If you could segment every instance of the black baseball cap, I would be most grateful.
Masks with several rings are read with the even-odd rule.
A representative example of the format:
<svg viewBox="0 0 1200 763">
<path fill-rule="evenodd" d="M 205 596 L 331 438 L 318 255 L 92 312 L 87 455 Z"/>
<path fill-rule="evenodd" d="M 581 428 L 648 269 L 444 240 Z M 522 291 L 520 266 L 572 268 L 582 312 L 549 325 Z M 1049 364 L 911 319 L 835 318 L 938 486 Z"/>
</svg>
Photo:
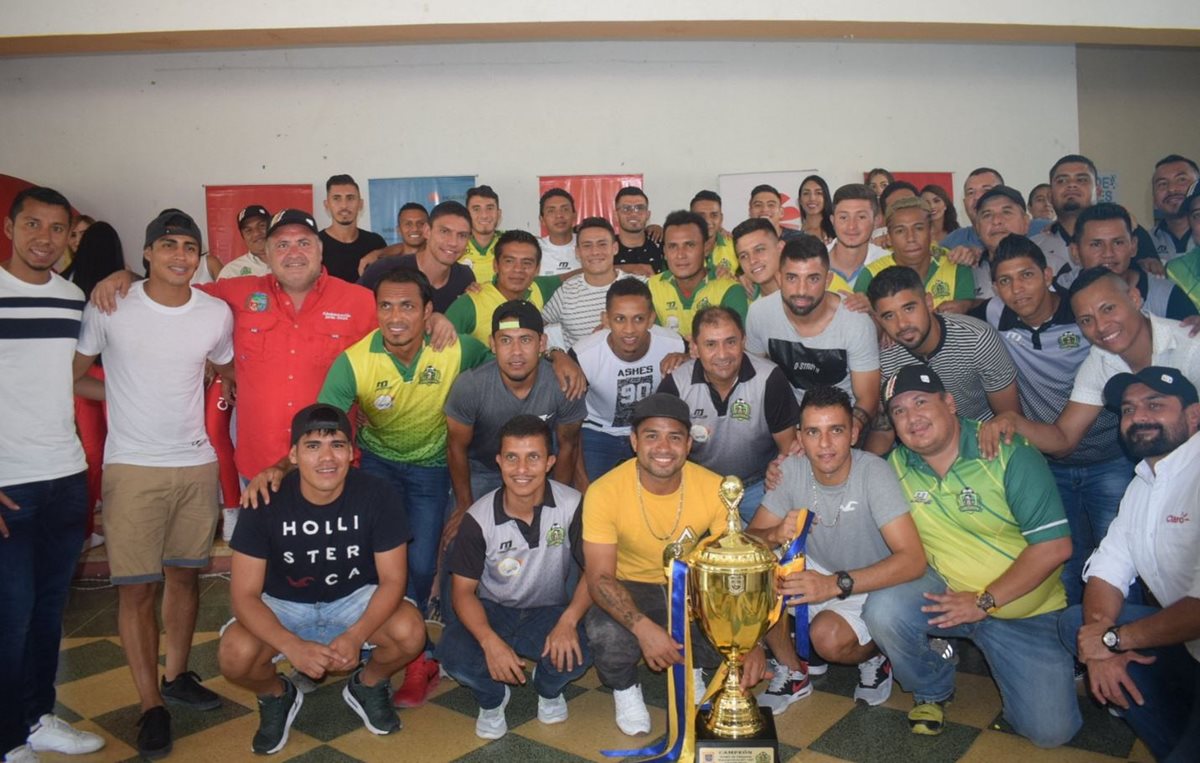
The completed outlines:
<svg viewBox="0 0 1200 763">
<path fill-rule="evenodd" d="M 269 236 L 280 227 L 287 225 L 300 225 L 306 227 L 316 234 L 320 234 L 320 230 L 311 214 L 302 210 L 296 209 L 286 209 L 277 213 L 272 219 L 268 228 L 267 235 Z"/>
<path fill-rule="evenodd" d="M 1178 369 L 1160 366 L 1147 366 L 1137 373 L 1120 373 L 1114 376 L 1106 383 L 1103 393 L 1106 406 L 1112 410 L 1119 412 L 1124 393 L 1129 386 L 1136 383 L 1141 383 L 1160 393 L 1177 397 L 1181 400 L 1184 407 L 1200 402 L 1196 387 Z"/>
<path fill-rule="evenodd" d="M 662 417 L 673 419 L 682 423 L 690 430 L 692 424 L 688 405 L 679 397 L 664 393 L 655 393 L 638 402 L 634 408 L 632 418 L 632 426 L 636 429 L 639 423 L 648 418 Z"/>
<path fill-rule="evenodd" d="M 511 300 L 501 305 L 493 312 L 492 321 L 492 334 L 503 329 L 528 329 L 540 334 L 544 334 L 544 321 L 540 312 L 532 303 L 524 300 Z"/>
<path fill-rule="evenodd" d="M 248 220 L 259 218 L 263 218 L 269 221 L 271 220 L 271 216 L 267 209 L 262 205 L 248 205 L 237 214 L 237 223 L 239 228 Z"/>
<path fill-rule="evenodd" d="M 884 387 L 883 395 L 885 407 L 896 397 L 904 393 L 912 391 L 921 391 L 935 393 L 942 393 L 946 391 L 943 382 L 932 368 L 924 364 L 916 364 L 902 367 L 898 372 L 888 379 Z"/>
<path fill-rule="evenodd" d="M 981 208 L 984 203 L 992 199 L 1000 197 L 1006 198 L 1013 202 L 1024 211 L 1027 211 L 1026 201 L 1020 192 L 1013 188 L 1003 185 L 999 185 L 991 188 L 984 192 L 980 197 L 975 206 L 976 209 Z"/>
<path fill-rule="evenodd" d="M 1189 215 L 1196 201 L 1200 199 L 1200 181 L 1192 185 L 1180 208 L 1181 212 L 1185 215 Z"/>
<path fill-rule="evenodd" d="M 148 224 L 146 230 L 144 247 L 149 248 L 160 238 L 170 235 L 185 235 L 195 239 L 198 246 L 202 246 L 202 235 L 199 227 L 191 216 L 178 209 L 169 208 L 164 210 Z"/>
<path fill-rule="evenodd" d="M 291 444 L 295 446 L 306 433 L 316 431 L 339 431 L 345 434 L 348 439 L 353 439 L 353 434 L 350 422 L 346 413 L 337 407 L 320 403 L 314 403 L 299 411 L 293 418 L 291 428 Z"/>
</svg>

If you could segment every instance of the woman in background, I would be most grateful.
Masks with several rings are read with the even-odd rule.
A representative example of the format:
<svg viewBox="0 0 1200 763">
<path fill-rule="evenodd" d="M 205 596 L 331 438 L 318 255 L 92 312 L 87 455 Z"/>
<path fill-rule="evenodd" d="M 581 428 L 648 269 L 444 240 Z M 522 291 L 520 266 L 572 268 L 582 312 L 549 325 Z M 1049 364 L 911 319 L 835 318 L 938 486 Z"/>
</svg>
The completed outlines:
<svg viewBox="0 0 1200 763">
<path fill-rule="evenodd" d="M 824 179 L 817 175 L 809 175 L 802 181 L 798 194 L 798 205 L 801 215 L 802 231 L 818 238 L 827 244 L 836 238 L 832 223 L 832 201 L 828 185 Z"/>
<path fill-rule="evenodd" d="M 931 207 L 931 217 L 932 235 L 931 240 L 935 243 L 939 242 L 948 234 L 958 229 L 960 225 L 957 220 L 957 212 L 948 193 L 941 185 L 929 184 L 922 189 L 920 195 Z"/>
</svg>

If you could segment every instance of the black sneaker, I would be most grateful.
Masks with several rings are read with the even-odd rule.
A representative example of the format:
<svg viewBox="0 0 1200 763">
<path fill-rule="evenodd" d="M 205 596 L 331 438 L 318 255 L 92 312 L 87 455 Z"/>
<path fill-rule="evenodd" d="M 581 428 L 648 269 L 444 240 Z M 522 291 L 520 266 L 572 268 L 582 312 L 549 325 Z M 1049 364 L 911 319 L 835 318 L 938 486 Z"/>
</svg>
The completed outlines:
<svg viewBox="0 0 1200 763">
<path fill-rule="evenodd" d="M 163 676 L 160 690 L 163 698 L 167 703 L 183 706 L 202 711 L 214 710 L 220 707 L 221 701 L 218 695 L 202 685 L 200 676 L 191 670 L 180 674 L 174 681 L 168 682 Z"/>
<path fill-rule="evenodd" d="M 390 682 L 385 680 L 373 686 L 367 686 L 361 682 L 361 675 L 364 669 L 360 668 L 351 675 L 344 688 L 342 694 L 345 701 L 363 721 L 367 729 L 374 734 L 385 735 L 401 730 L 401 722 L 393 706 Z"/>
<path fill-rule="evenodd" d="M 258 701 L 260 717 L 259 727 L 252 741 L 252 751 L 257 754 L 273 754 L 282 749 L 287 741 L 290 728 L 303 702 L 304 696 L 286 677 L 278 676 L 284 687 L 284 692 L 279 696 L 259 696 Z"/>
<path fill-rule="evenodd" d="M 143 713 L 138 722 L 139 729 L 137 737 L 137 746 L 139 754 L 148 759 L 156 759 L 164 757 L 170 753 L 173 747 L 170 725 L 171 721 L 169 712 L 164 706 L 157 706 Z"/>
</svg>

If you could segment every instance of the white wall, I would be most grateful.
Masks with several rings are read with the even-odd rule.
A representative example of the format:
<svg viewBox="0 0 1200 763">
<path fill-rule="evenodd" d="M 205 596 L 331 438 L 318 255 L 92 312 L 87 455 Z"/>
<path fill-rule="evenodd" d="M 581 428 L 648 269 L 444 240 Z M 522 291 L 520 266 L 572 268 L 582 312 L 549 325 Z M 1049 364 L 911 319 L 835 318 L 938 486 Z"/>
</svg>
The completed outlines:
<svg viewBox="0 0 1200 763">
<path fill-rule="evenodd" d="M 718 173 L 819 167 L 832 186 L 861 179 L 861 171 L 879 165 L 899 170 L 953 170 L 959 177 L 980 163 L 995 166 L 1023 191 L 1042 178 L 1053 158 L 1079 148 L 1074 47 L 1064 46 L 826 43 L 686 43 L 548 43 L 344 48 L 0 60 L 0 171 L 58 187 L 83 211 L 114 222 L 133 256 L 148 218 L 165 206 L 178 206 L 203 218 L 204 184 L 311 182 L 321 190 L 328 175 L 348 171 L 364 186 L 370 177 L 476 173 L 500 192 L 507 228 L 535 226 L 538 174 L 643 172 L 656 218 L 687 203 L 694 190 L 714 186 Z M 740 221 L 743 200 L 726 201 L 728 225 Z"/>
</svg>

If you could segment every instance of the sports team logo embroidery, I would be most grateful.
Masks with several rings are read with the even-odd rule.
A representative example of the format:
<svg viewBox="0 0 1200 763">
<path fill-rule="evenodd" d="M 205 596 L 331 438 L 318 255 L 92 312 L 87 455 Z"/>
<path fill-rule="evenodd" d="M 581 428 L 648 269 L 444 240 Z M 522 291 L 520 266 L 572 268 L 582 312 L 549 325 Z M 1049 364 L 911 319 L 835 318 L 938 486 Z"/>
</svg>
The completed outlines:
<svg viewBox="0 0 1200 763">
<path fill-rule="evenodd" d="M 442 379 L 442 375 L 440 371 L 432 366 L 428 366 L 422 371 L 417 384 L 424 385 L 429 385 L 440 384 Z"/>
<path fill-rule="evenodd" d="M 264 292 L 253 292 L 247 298 L 246 305 L 246 309 L 251 312 L 264 312 L 269 308 L 268 295 Z"/>
<path fill-rule="evenodd" d="M 698 311 L 707 307 L 711 304 L 708 297 L 702 297 L 699 301 L 695 306 L 695 310 Z"/>
<path fill-rule="evenodd" d="M 933 297 L 937 299 L 948 298 L 950 295 L 950 290 L 948 285 L 942 280 L 938 280 L 933 284 L 931 293 Z"/>
<path fill-rule="evenodd" d="M 913 500 L 918 503 L 927 504 L 931 503 L 931 494 L 927 491 L 917 491 L 913 496 Z"/>
<path fill-rule="evenodd" d="M 546 545 L 550 547 L 563 545 L 565 538 L 565 531 L 560 524 L 556 523 L 547 531 L 546 538 Z"/>
<path fill-rule="evenodd" d="M 732 403 L 730 407 L 730 414 L 731 418 L 741 421 L 749 421 L 751 414 L 751 407 L 750 403 L 743 399 L 739 398 Z"/>
<path fill-rule="evenodd" d="M 1080 339 L 1078 335 L 1071 331 L 1067 331 L 1058 338 L 1058 346 L 1062 349 L 1074 349 L 1080 347 Z"/>
<path fill-rule="evenodd" d="M 972 488 L 968 486 L 961 491 L 959 497 L 959 506 L 961 510 L 968 512 L 976 512 L 980 511 L 977 494 Z"/>
</svg>

